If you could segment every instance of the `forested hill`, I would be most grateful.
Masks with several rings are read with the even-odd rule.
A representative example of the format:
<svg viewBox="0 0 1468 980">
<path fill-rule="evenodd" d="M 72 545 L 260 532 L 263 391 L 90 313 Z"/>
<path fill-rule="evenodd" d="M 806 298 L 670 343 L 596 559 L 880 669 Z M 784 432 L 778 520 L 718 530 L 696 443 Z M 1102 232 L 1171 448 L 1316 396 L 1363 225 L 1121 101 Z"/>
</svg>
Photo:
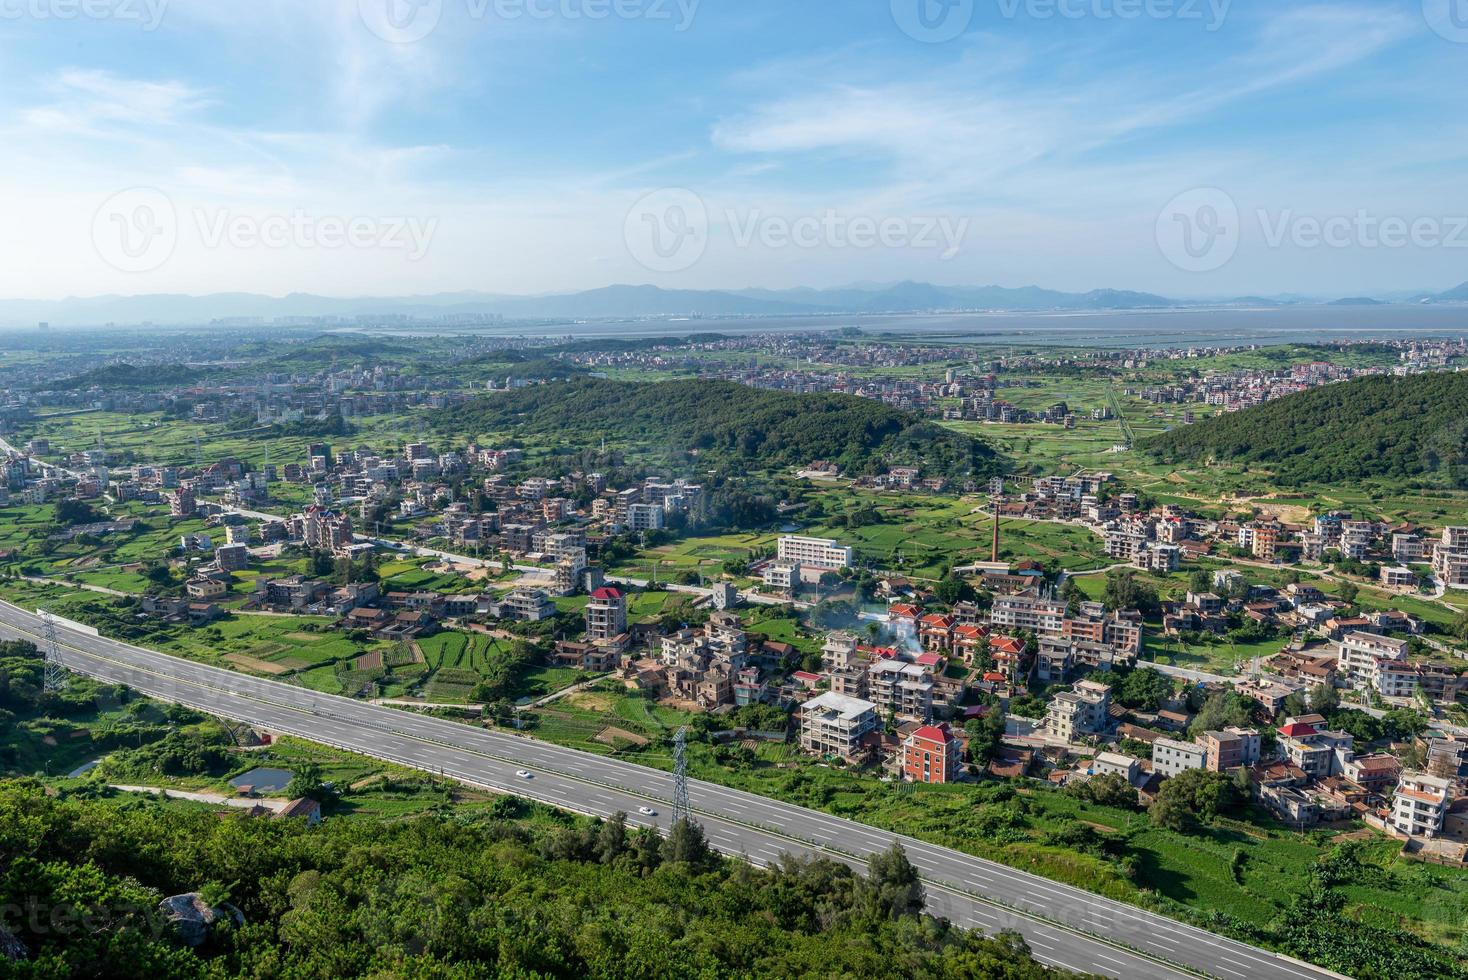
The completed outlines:
<svg viewBox="0 0 1468 980">
<path fill-rule="evenodd" d="M 732 382 L 695 380 L 637 383 L 588 378 L 488 395 L 469 404 L 436 412 L 433 423 L 440 431 L 475 436 L 510 433 L 521 439 L 544 436 L 582 447 L 596 447 L 604 436 L 609 442 L 634 444 L 653 454 L 672 456 L 693 453 L 711 461 L 755 468 L 782 467 L 824 459 L 838 463 L 847 474 L 880 472 L 890 465 L 922 465 L 925 475 L 986 476 L 1002 471 L 1005 463 L 987 444 L 869 399 L 831 393 L 801 394 L 755 389 Z"/>
<path fill-rule="evenodd" d="M 1142 447 L 1167 462 L 1215 460 L 1255 464 L 1276 474 L 1281 484 L 1346 483 L 1368 479 L 1404 480 L 1431 485 L 1468 489 L 1468 374 L 1441 373 L 1400 378 L 1370 377 L 1302 392 L 1259 406 L 1160 434 L 1144 441 Z"/>
<path fill-rule="evenodd" d="M 177 980 L 284 977 L 473 980 L 480 978 L 653 978 L 838 977 L 1029 980 L 1053 977 L 1012 933 L 988 939 L 924 916 L 922 887 L 900 851 L 877 857 L 862 877 L 835 860 L 788 860 L 769 870 L 757 870 L 710 854 L 697 827 L 677 827 L 667 841 L 615 821 L 593 825 L 503 796 L 484 814 L 457 813 L 386 822 L 340 816 L 308 829 L 304 820 L 271 820 L 156 803 L 52 798 L 36 781 L 0 784 L 0 977 Z M 161 898 L 196 894 L 205 908 L 219 910 L 219 924 L 183 932 L 156 911 Z"/>
</svg>

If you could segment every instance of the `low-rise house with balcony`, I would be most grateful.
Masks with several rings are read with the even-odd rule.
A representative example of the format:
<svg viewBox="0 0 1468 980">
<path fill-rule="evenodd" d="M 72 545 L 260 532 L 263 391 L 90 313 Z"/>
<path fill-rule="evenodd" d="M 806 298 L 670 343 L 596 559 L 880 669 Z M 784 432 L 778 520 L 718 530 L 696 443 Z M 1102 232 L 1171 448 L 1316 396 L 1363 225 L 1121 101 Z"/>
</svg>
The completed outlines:
<svg viewBox="0 0 1468 980">
<path fill-rule="evenodd" d="M 1447 779 L 1420 772 L 1403 772 L 1400 777 L 1393 799 L 1391 812 L 1388 823 L 1392 829 L 1403 836 L 1430 838 L 1436 837 L 1442 831 L 1449 807 L 1451 784 Z"/>
</svg>

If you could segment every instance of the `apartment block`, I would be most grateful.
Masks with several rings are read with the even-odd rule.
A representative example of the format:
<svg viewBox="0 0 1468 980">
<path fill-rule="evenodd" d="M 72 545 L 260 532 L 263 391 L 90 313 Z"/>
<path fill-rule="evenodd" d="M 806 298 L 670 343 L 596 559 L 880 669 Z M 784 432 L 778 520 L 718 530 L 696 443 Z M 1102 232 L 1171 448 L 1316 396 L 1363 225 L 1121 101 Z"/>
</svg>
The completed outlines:
<svg viewBox="0 0 1468 980">
<path fill-rule="evenodd" d="M 1058 694 L 1050 704 L 1046 721 L 1047 734 L 1070 742 L 1076 737 L 1104 733 L 1109 727 L 1110 687 L 1093 681 L 1080 681 L 1069 691 Z"/>
<path fill-rule="evenodd" d="M 801 583 L 802 567 L 800 561 L 778 558 L 766 564 L 762 576 L 762 582 L 766 589 L 790 596 L 799 589 Z"/>
<path fill-rule="evenodd" d="M 793 561 L 805 566 L 830 570 L 837 570 L 850 567 L 853 562 L 853 548 L 841 545 L 836 540 L 801 536 L 785 536 L 778 539 L 777 557 L 782 560 Z"/>
<path fill-rule="evenodd" d="M 215 549 L 215 562 L 222 571 L 232 572 L 247 569 L 249 562 L 249 548 L 243 544 L 226 544 Z"/>
<path fill-rule="evenodd" d="M 1443 530 L 1441 538 L 1436 544 L 1433 551 L 1433 567 L 1435 575 L 1447 588 L 1460 589 L 1468 589 L 1468 527 L 1448 527 Z"/>
<path fill-rule="evenodd" d="M 868 734 L 877 731 L 880 725 L 877 705 L 872 702 L 831 692 L 827 692 L 805 703 L 800 710 L 800 745 L 805 752 L 823 756 L 834 756 L 848 761 L 863 754 L 862 741 Z"/>
<path fill-rule="evenodd" d="M 932 715 L 933 678 L 920 665 L 893 660 L 877 660 L 866 671 L 868 697 L 879 706 L 892 712 L 901 718 L 923 722 L 930 720 Z"/>
<path fill-rule="evenodd" d="M 1221 731 L 1208 731 L 1199 736 L 1198 743 L 1206 751 L 1206 767 L 1212 772 L 1223 772 L 1242 767 L 1252 766 L 1260 760 L 1261 738 L 1259 731 L 1230 726 Z"/>
<path fill-rule="evenodd" d="M 1187 770 L 1206 768 L 1208 753 L 1204 747 L 1196 743 L 1164 738 L 1157 738 L 1152 745 L 1153 770 L 1161 776 L 1170 777 Z"/>
<path fill-rule="evenodd" d="M 1066 615 L 1065 602 L 1043 597 L 1033 590 L 1010 596 L 995 596 L 991 616 L 995 629 L 1004 632 L 1030 630 L 1038 635 L 1059 636 L 1063 634 Z"/>
</svg>

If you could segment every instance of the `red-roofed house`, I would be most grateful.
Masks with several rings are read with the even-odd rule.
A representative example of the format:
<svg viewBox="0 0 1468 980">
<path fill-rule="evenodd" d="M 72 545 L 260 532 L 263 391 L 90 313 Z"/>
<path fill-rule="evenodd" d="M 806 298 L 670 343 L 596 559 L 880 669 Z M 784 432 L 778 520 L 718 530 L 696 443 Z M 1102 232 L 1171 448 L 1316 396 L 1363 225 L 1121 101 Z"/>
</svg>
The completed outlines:
<svg viewBox="0 0 1468 980">
<path fill-rule="evenodd" d="M 920 640 L 925 649 L 946 651 L 952 648 L 953 632 L 957 621 L 954 616 L 942 614 L 929 614 L 921 618 L 918 623 Z"/>
<path fill-rule="evenodd" d="M 918 665 L 933 671 L 937 671 L 942 669 L 946 662 L 946 658 L 941 654 L 937 652 L 926 652 L 916 658 L 914 662 Z"/>
<path fill-rule="evenodd" d="M 903 776 L 910 781 L 928 783 L 944 783 L 956 781 L 961 771 L 962 755 L 960 744 L 947 724 L 921 726 L 909 734 L 903 742 Z"/>
<path fill-rule="evenodd" d="M 627 599 L 618 589 L 603 586 L 593 592 L 584 611 L 587 641 L 593 643 L 618 643 L 627 631 Z"/>
<path fill-rule="evenodd" d="M 894 647 L 879 647 L 861 646 L 858 651 L 872 660 L 889 660 L 898 658 L 898 650 Z"/>
<path fill-rule="evenodd" d="M 1026 673 L 1025 665 L 1028 649 L 1024 640 L 1007 636 L 992 636 L 989 643 L 989 652 L 994 662 L 995 669 L 1009 676 L 1020 676 Z"/>
<path fill-rule="evenodd" d="M 1298 722 L 1294 723 L 1288 724 L 1279 729 L 1280 734 L 1287 737 L 1300 737 L 1318 734 L 1316 728 L 1311 725 Z"/>
<path fill-rule="evenodd" d="M 953 634 L 953 652 L 971 663 L 982 648 L 988 635 L 988 629 L 984 626 L 976 624 L 961 624 L 954 627 Z"/>
<path fill-rule="evenodd" d="M 793 679 L 807 689 L 813 689 L 823 680 L 822 675 L 805 671 L 796 671 L 791 674 Z"/>
<path fill-rule="evenodd" d="M 892 604 L 889 608 L 889 621 L 894 624 L 905 621 L 915 624 L 921 614 L 921 607 L 909 604 Z"/>
</svg>

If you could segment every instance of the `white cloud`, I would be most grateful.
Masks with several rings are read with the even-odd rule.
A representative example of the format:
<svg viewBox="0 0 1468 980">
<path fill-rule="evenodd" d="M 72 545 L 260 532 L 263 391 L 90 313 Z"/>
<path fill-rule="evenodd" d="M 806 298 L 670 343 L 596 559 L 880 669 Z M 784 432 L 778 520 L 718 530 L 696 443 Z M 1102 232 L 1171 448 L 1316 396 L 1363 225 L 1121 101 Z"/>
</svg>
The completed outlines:
<svg viewBox="0 0 1468 980">
<path fill-rule="evenodd" d="M 1406 37 L 1414 27 L 1404 16 L 1358 7 L 1312 6 L 1268 14 L 1246 48 L 1201 72 L 1192 66 L 1099 71 L 1082 86 L 1056 78 L 1051 70 L 1057 52 L 1005 45 L 1001 59 L 986 58 L 993 42 L 987 37 L 957 63 L 928 70 L 915 80 L 809 84 L 808 65 L 792 65 L 786 74 L 749 75 L 769 88 L 801 95 L 778 95 L 719 122 L 711 130 L 713 144 L 731 153 L 779 155 L 810 154 L 806 166 L 822 166 L 820 155 L 870 159 L 869 183 L 898 197 L 921 192 L 933 199 L 989 198 L 999 181 L 1032 184 L 1045 175 L 1053 188 L 1084 181 L 1095 164 L 1088 156 L 1169 128 L 1198 123 L 1249 96 L 1286 87 L 1351 66 Z M 828 70 L 827 76 L 861 76 L 862 67 L 848 64 L 847 71 Z"/>
<path fill-rule="evenodd" d="M 28 135 L 37 136 L 47 133 L 76 136 L 101 136 L 174 126 L 207 106 L 208 100 L 202 91 L 181 81 L 154 82 L 124 77 L 107 71 L 70 69 L 57 74 L 44 88 L 49 98 L 40 104 L 18 111 L 19 127 L 35 131 Z"/>
<path fill-rule="evenodd" d="M 264 89 L 284 106 L 266 106 L 252 82 L 186 74 L 181 59 L 125 72 L 70 67 L 15 81 L 10 109 L 1 108 L 0 264 L 19 274 L 0 293 L 256 290 L 352 293 L 473 288 L 510 292 L 543 292 L 654 278 L 630 261 L 620 237 L 627 208 L 642 192 L 664 186 L 693 186 L 720 221 L 725 210 L 797 217 L 835 209 L 849 216 L 956 215 L 972 220 L 970 243 L 953 262 L 893 252 L 766 252 L 715 247 L 698 267 L 661 284 L 679 286 L 833 284 L 860 278 L 1030 282 L 1061 286 L 1117 285 L 1166 291 L 1149 240 L 1156 207 L 1187 186 L 1226 183 L 1244 198 L 1271 202 L 1287 191 L 1320 206 L 1368 193 L 1399 202 L 1452 196 L 1443 182 L 1410 171 L 1463 156 L 1461 134 L 1423 136 L 1360 150 L 1322 178 L 1317 152 L 1207 132 L 1263 93 L 1295 94 L 1322 80 L 1360 83 L 1361 65 L 1421 27 L 1393 13 L 1358 5 L 1283 7 L 1252 23 L 1237 17 L 1204 66 L 1110 47 L 1102 31 L 1040 45 L 1033 34 L 982 35 L 942 53 L 865 41 L 791 60 L 759 61 L 723 80 L 699 73 L 665 98 L 702 123 L 649 145 L 642 157 L 564 159 L 548 125 L 543 160 L 507 153 L 490 124 L 466 133 L 420 137 L 419 115 L 496 115 L 490 91 L 505 68 L 495 52 L 515 47 L 516 29 L 451 22 L 418 44 L 388 44 L 363 28 L 355 0 L 256 0 L 248 5 L 202 2 L 173 4 L 164 28 L 175 43 L 240 45 L 280 72 Z M 429 258 L 411 266 L 394 255 L 191 250 L 187 235 L 170 265 L 149 277 L 121 277 L 92 260 L 88 225 L 98 204 L 117 189 L 143 184 L 162 187 L 184 211 L 228 207 L 252 211 L 419 216 L 440 222 Z M 661 112 L 655 104 L 616 107 L 635 120 Z M 607 146 L 619 137 L 608 112 Z"/>
</svg>

